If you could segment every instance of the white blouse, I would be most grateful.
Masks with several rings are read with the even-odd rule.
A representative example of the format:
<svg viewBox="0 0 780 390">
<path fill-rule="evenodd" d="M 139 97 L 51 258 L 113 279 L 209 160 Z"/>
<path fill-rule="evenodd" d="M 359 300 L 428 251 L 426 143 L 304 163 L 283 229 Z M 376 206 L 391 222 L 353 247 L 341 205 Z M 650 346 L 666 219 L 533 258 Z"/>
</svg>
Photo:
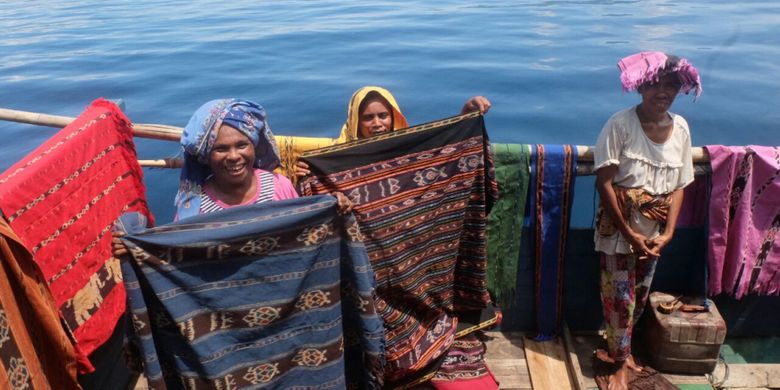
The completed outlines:
<svg viewBox="0 0 780 390">
<path fill-rule="evenodd" d="M 644 133 L 634 107 L 615 113 L 607 122 L 599 135 L 594 152 L 594 170 L 610 165 L 618 165 L 618 170 L 614 178 L 614 184 L 629 188 L 642 188 L 650 194 L 667 194 L 686 186 L 694 180 L 691 150 L 691 138 L 687 122 L 682 116 L 670 113 L 673 120 L 673 127 L 671 137 L 664 143 L 653 142 Z"/>
<path fill-rule="evenodd" d="M 648 138 L 642 128 L 635 107 L 620 111 L 613 115 L 604 126 L 598 138 L 594 153 L 594 170 L 611 165 L 617 165 L 618 169 L 612 183 L 627 188 L 641 188 L 651 194 L 668 194 L 691 183 L 694 179 L 691 149 L 691 138 L 687 122 L 682 116 L 670 113 L 673 120 L 672 135 L 663 143 L 656 143 Z M 596 250 L 608 254 L 631 253 L 630 246 L 618 231 L 614 236 L 602 237 L 596 231 L 595 236 Z M 626 216 L 633 229 L 649 238 L 659 235 L 660 224 L 647 218 L 636 212 L 637 215 Z"/>
</svg>

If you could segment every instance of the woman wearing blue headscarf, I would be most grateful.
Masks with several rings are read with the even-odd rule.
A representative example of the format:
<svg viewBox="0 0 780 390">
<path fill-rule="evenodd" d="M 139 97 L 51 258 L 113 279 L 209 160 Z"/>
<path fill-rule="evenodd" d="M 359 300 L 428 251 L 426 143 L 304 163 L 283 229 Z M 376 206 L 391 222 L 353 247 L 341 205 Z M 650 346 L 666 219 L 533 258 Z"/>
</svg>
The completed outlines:
<svg viewBox="0 0 780 390">
<path fill-rule="evenodd" d="M 184 130 L 181 141 L 185 157 L 175 204 L 177 209 L 176 220 L 236 206 L 298 197 L 287 177 L 272 172 L 280 165 L 279 154 L 267 121 L 267 117 L 263 107 L 251 101 L 231 99 L 221 99 L 207 102 L 194 113 Z"/>
<path fill-rule="evenodd" d="M 271 201 L 298 198 L 297 194 L 289 179 L 273 171 L 280 166 L 279 153 L 263 107 L 249 100 L 220 99 L 206 102 L 193 114 L 183 132 L 181 142 L 184 153 L 184 164 L 181 172 L 179 189 L 175 199 L 176 220 L 233 207 Z M 339 211 L 343 213 L 351 211 L 353 205 L 346 196 L 338 192 L 331 194 L 337 198 Z M 114 255 L 119 256 L 127 251 L 118 238 L 122 233 L 116 233 L 114 240 Z"/>
</svg>

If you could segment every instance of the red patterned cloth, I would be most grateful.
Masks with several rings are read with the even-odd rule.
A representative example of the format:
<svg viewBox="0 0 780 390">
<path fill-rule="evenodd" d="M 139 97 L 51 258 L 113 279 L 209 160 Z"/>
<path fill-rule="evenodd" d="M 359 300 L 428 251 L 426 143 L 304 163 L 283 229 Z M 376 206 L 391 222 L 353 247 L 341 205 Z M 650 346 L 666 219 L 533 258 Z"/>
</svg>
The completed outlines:
<svg viewBox="0 0 780 390">
<path fill-rule="evenodd" d="M 488 368 L 484 360 L 486 349 L 485 343 L 474 334 L 469 334 L 454 341 L 444 361 L 430 382 L 431 386 L 438 390 L 498 390 L 498 384 L 495 378 Z"/>
<path fill-rule="evenodd" d="M 111 257 L 111 233 L 114 221 L 125 211 L 138 211 L 150 216 L 142 182 L 142 170 L 138 164 L 132 137 L 131 123 L 116 105 L 103 99 L 97 99 L 73 122 L 0 175 L 0 208 L 14 230 L 32 254 L 51 290 L 62 317 L 76 338 L 81 371 L 93 371 L 87 356 L 109 338 L 119 318 L 125 311 L 125 293 L 118 260 Z"/>
</svg>

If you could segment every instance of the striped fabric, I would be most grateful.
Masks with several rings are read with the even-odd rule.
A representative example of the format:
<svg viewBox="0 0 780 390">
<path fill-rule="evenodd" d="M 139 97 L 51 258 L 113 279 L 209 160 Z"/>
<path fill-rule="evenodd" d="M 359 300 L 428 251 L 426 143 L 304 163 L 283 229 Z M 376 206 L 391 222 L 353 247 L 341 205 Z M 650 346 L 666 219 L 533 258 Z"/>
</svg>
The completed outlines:
<svg viewBox="0 0 780 390">
<path fill-rule="evenodd" d="M 115 104 L 98 98 L 74 121 L 0 175 L 0 207 L 14 230 L 22 240 L 41 269 L 64 320 L 75 336 L 82 370 L 90 371 L 92 367 L 86 356 L 109 339 L 118 320 L 124 313 L 126 297 L 118 260 L 114 259 L 111 252 L 111 231 L 115 221 L 124 211 L 138 211 L 150 216 L 145 197 L 141 168 L 138 164 L 132 137 L 132 124 Z"/>
<path fill-rule="evenodd" d="M 563 293 L 563 277 L 565 249 L 575 182 L 577 157 L 576 152 L 571 145 L 544 145 L 538 144 L 532 147 L 529 209 L 534 237 L 535 275 L 535 301 L 537 317 L 537 340 L 549 340 L 560 330 Z"/>
<path fill-rule="evenodd" d="M 257 170 L 255 174 L 258 182 L 258 187 L 260 190 L 254 203 L 257 204 L 273 200 L 274 192 L 274 178 L 273 173 L 261 170 Z M 219 204 L 206 193 L 202 191 L 201 198 L 200 214 L 215 212 L 224 209 Z"/>
<path fill-rule="evenodd" d="M 418 374 L 429 369 L 428 365 L 446 353 L 453 341 L 460 316 L 467 312 L 485 308 L 490 302 L 485 283 L 486 255 L 486 216 L 497 195 L 483 119 L 479 114 L 470 114 L 310 152 L 303 156 L 314 174 L 302 182 L 303 194 L 319 194 L 341 191 L 355 203 L 354 209 L 377 280 L 378 309 L 385 323 L 387 368 L 386 379 L 394 381 Z"/>
<path fill-rule="evenodd" d="M 144 229 L 146 221 L 136 213 L 123 215 L 120 226 L 128 233 L 125 242 L 133 258 L 122 260 L 135 334 L 134 340 L 143 356 L 145 373 L 151 388 L 224 389 L 232 388 L 371 389 L 381 387 L 383 368 L 383 326 L 374 306 L 373 275 L 354 217 L 338 217 L 335 201 L 331 196 L 302 198 L 237 207 L 154 228 Z"/>
</svg>

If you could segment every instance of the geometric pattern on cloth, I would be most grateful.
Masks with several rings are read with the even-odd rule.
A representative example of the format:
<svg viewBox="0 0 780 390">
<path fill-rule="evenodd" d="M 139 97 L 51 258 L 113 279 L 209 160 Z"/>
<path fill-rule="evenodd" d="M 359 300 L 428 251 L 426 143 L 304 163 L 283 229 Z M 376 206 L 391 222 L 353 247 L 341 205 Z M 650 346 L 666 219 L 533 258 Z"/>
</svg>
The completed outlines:
<svg viewBox="0 0 780 390">
<path fill-rule="evenodd" d="M 382 322 L 375 309 L 373 275 L 354 216 L 338 216 L 335 200 L 328 195 L 243 206 L 196 216 L 167 225 L 146 229 L 146 220 L 137 213 L 123 215 L 119 225 L 128 235 L 123 239 L 131 255 L 122 260 L 134 331 L 133 339 L 142 355 L 145 373 L 151 388 L 223 389 L 252 387 L 289 388 L 378 388 L 382 385 L 384 336 Z"/>
<path fill-rule="evenodd" d="M 435 375 L 431 380 L 431 384 L 434 388 L 443 390 L 468 389 L 480 390 L 485 389 L 497 389 L 498 385 L 494 377 L 488 368 L 484 360 L 486 345 L 474 333 L 455 340 L 447 355 Z"/>
<path fill-rule="evenodd" d="M 560 329 L 562 320 L 563 280 L 565 249 L 570 218 L 576 173 L 577 157 L 576 150 L 570 145 L 546 145 L 538 144 L 532 147 L 531 166 L 531 173 L 528 208 L 534 239 L 535 273 L 535 302 L 537 329 L 536 340 L 548 340 L 555 336 Z"/>
<path fill-rule="evenodd" d="M 125 211 L 138 211 L 150 216 L 144 194 L 142 175 L 133 144 L 131 123 L 115 104 L 98 98 L 74 121 L 0 175 L 0 208 L 41 269 L 65 321 L 78 342 L 77 346 L 82 370 L 91 371 L 92 367 L 86 357 L 109 338 L 117 321 L 124 312 L 126 298 L 117 261 L 111 261 L 111 231 L 114 221 Z"/>
<path fill-rule="evenodd" d="M 483 118 L 477 113 L 452 118 L 308 152 L 301 158 L 310 165 L 312 174 L 301 183 L 303 194 L 322 194 L 340 191 L 351 199 L 377 281 L 377 308 L 384 321 L 387 344 L 385 378 L 390 382 L 420 374 L 432 362 L 446 353 L 453 341 L 460 312 L 483 309 L 491 302 L 486 287 L 486 216 L 498 195 Z"/>
<path fill-rule="evenodd" d="M 749 293 L 780 295 L 780 187 L 780 147 L 757 146 L 753 145 L 736 147 L 710 145 L 705 147 L 709 153 L 712 167 L 712 186 L 709 210 L 709 237 L 708 241 L 709 293 L 713 295 L 723 292 L 734 295 L 739 299 Z"/>
</svg>

